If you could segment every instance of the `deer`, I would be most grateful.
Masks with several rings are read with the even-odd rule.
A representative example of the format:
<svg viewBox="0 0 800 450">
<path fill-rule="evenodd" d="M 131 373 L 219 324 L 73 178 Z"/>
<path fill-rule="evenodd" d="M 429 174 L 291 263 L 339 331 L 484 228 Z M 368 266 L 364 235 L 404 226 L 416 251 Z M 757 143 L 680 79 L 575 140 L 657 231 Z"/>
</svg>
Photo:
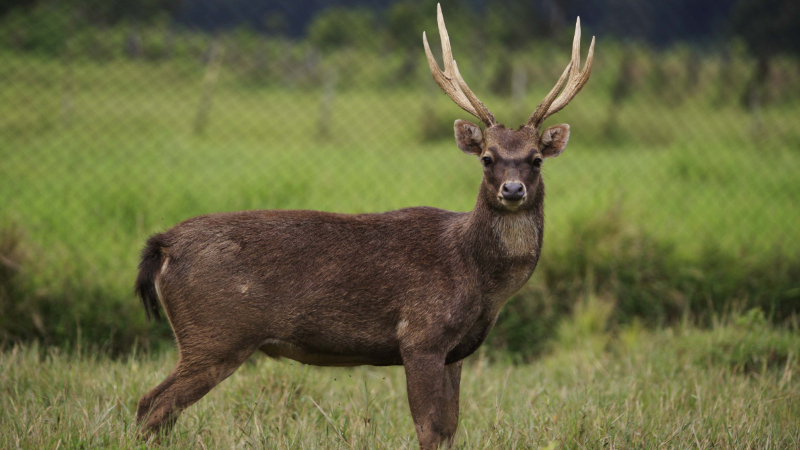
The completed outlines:
<svg viewBox="0 0 800 450">
<path fill-rule="evenodd" d="M 134 290 L 141 299 L 148 319 L 161 320 L 159 304 L 172 328 L 179 354 L 176 366 L 162 382 L 139 399 L 136 419 L 143 436 L 168 434 L 181 411 L 199 400 L 256 352 L 318 366 L 404 366 L 408 401 L 420 448 L 426 450 L 452 445 L 458 428 L 460 384 L 463 360 L 479 349 L 496 322 L 500 309 L 530 278 L 541 255 L 544 227 L 542 163 L 564 152 L 571 132 L 566 123 L 539 130 L 544 120 L 564 108 L 579 92 L 590 78 L 595 42 L 593 37 L 584 68 L 580 69 L 580 17 L 576 24 L 571 59 L 555 85 L 524 124 L 515 130 L 502 126 L 466 84 L 454 59 L 441 8 L 436 8 L 445 71 L 440 70 L 423 31 L 423 46 L 434 80 L 457 105 L 481 121 L 485 129 L 467 120 L 454 121 L 455 144 L 466 154 L 478 157 L 483 174 L 474 208 L 468 212 L 454 212 L 428 207 L 413 207 L 388 212 L 350 215 L 306 210 L 257 210 L 210 214 L 189 219 L 164 232 L 152 235 L 143 248 Z"/>
</svg>

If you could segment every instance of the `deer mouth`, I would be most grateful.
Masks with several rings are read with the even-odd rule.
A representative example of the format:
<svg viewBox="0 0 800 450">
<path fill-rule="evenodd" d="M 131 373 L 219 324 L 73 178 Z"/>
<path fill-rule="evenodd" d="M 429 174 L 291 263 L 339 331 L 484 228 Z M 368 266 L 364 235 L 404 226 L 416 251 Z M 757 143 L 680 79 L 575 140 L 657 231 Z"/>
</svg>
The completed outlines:
<svg viewBox="0 0 800 450">
<path fill-rule="evenodd" d="M 501 204 L 506 208 L 512 211 L 514 211 L 520 207 L 524 203 L 527 198 L 527 195 L 525 195 L 521 198 L 517 200 L 509 200 L 500 195 L 498 198 Z"/>
</svg>

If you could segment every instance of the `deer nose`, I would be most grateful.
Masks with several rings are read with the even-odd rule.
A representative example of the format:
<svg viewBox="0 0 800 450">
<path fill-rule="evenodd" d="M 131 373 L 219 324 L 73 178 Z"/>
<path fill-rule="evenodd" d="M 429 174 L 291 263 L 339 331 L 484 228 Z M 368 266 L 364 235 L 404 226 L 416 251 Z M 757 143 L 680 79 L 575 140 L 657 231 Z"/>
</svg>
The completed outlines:
<svg viewBox="0 0 800 450">
<path fill-rule="evenodd" d="M 503 199 L 511 201 L 518 201 L 524 197 L 524 186 L 520 183 L 514 182 L 509 183 L 505 183 L 502 187 L 501 192 Z"/>
</svg>

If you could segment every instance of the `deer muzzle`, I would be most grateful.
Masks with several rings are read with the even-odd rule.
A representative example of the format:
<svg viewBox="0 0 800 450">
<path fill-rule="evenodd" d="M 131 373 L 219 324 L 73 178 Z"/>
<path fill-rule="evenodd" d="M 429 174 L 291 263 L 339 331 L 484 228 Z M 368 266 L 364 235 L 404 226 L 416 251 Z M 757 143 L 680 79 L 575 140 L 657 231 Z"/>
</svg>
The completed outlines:
<svg viewBox="0 0 800 450">
<path fill-rule="evenodd" d="M 523 200 L 526 194 L 524 184 L 514 181 L 511 182 L 507 182 L 503 184 L 500 195 L 502 200 L 505 200 L 509 202 L 517 202 Z"/>
</svg>

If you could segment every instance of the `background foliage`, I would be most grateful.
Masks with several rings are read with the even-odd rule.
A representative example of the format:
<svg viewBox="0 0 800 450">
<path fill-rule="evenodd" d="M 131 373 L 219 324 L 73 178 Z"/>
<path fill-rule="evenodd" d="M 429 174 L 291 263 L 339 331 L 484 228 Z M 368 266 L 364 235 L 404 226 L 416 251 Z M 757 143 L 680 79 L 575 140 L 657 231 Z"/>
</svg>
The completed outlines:
<svg viewBox="0 0 800 450">
<path fill-rule="evenodd" d="M 148 324 L 131 290 L 140 248 L 147 236 L 198 214 L 245 209 L 307 208 L 341 212 L 375 212 L 420 204 L 465 211 L 472 207 L 480 177 L 479 163 L 461 154 L 452 141 L 452 120 L 469 117 L 436 88 L 425 63 L 420 34 L 427 30 L 436 53 L 435 1 L 313 2 L 185 0 L 124 1 L 8 1 L 0 7 L 0 265 L 0 332 L 5 342 L 36 340 L 49 344 L 91 344 L 115 352 L 168 342 L 169 329 Z M 524 357 L 538 354 L 559 331 L 559 319 L 592 301 L 606 305 L 610 315 L 603 328 L 635 323 L 654 326 L 687 318 L 701 325 L 757 306 L 768 322 L 784 323 L 797 314 L 800 303 L 800 126 L 799 6 L 787 0 L 683 1 L 660 2 L 544 0 L 529 2 L 443 2 L 458 67 L 476 94 L 509 127 L 524 122 L 568 62 L 574 17 L 582 15 L 584 56 L 591 35 L 598 36 L 593 78 L 573 103 L 549 122 L 569 122 L 573 131 L 568 151 L 544 169 L 548 189 L 545 249 L 534 279 L 505 307 L 489 344 Z"/>
</svg>

